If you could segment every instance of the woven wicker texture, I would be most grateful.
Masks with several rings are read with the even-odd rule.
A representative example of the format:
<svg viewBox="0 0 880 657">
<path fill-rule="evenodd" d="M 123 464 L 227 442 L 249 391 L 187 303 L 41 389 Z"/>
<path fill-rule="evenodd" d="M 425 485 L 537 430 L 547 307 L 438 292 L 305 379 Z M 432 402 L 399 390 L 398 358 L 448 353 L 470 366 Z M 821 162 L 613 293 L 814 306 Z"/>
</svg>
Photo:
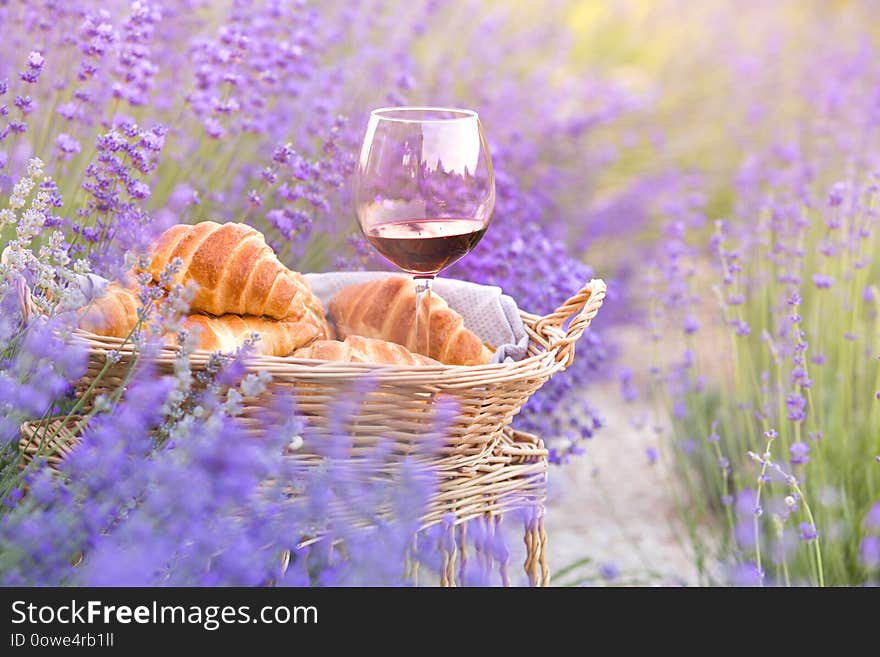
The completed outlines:
<svg viewBox="0 0 880 657">
<path fill-rule="evenodd" d="M 450 535 L 442 549 L 441 586 L 455 586 L 457 578 L 463 581 L 467 554 L 464 547 L 464 532 L 468 522 L 483 522 L 486 531 L 497 531 L 504 512 L 516 509 L 533 509 L 525 522 L 526 559 L 523 567 L 531 586 L 546 586 L 550 580 L 544 550 L 546 539 L 540 514 L 546 491 L 547 451 L 539 438 L 507 428 L 479 458 L 470 458 L 457 463 L 455 458 L 441 458 L 433 464 L 444 473 L 428 502 L 422 521 L 422 529 L 454 517 L 457 533 Z M 21 425 L 19 447 L 25 456 L 24 465 L 38 454 L 54 469 L 58 469 L 63 459 L 80 443 L 83 425 L 81 416 L 51 418 L 45 422 L 28 422 Z M 507 562 L 501 562 L 498 566 L 502 583 L 509 584 Z M 290 453 L 290 458 L 301 458 L 302 454 Z M 346 509 L 337 509 L 337 513 L 344 517 Z M 303 540 L 303 545 L 317 539 Z"/>
<path fill-rule="evenodd" d="M 527 358 L 517 362 L 472 366 L 391 366 L 366 363 L 342 363 L 256 355 L 247 360 L 247 370 L 268 372 L 272 377 L 267 391 L 258 398 L 246 399 L 240 421 L 246 432 L 258 436 L 262 432 L 261 411 L 272 403 L 272 395 L 294 395 L 299 409 L 311 426 L 310 435 L 320 436 L 331 432 L 333 402 L 357 389 L 355 413 L 345 428 L 351 438 L 351 459 L 367 453 L 381 440 L 393 442 L 393 454 L 423 453 L 416 448 L 432 428 L 433 408 L 441 401 L 455 411 L 453 420 L 440 438 L 440 447 L 429 463 L 445 476 L 423 519 L 425 527 L 442 521 L 452 513 L 456 525 L 478 518 L 490 523 L 509 509 L 543 502 L 547 467 L 546 452 L 540 440 L 507 427 L 529 397 L 553 375 L 572 363 L 576 343 L 598 313 L 605 296 L 605 282 L 593 279 L 552 313 L 542 316 L 520 312 L 530 340 Z M 116 388 L 125 378 L 138 355 L 129 342 L 76 330 L 71 338 L 88 347 L 88 371 L 77 387 L 80 392 L 92 386 L 94 393 Z M 35 443 L 35 423 L 26 423 L 21 429 L 23 451 L 47 455 L 52 466 L 77 442 L 78 423 L 71 419 L 48 446 Z M 539 513 L 526 524 L 526 571 L 532 584 L 546 584 L 549 578 L 543 556 L 546 539 Z M 454 585 L 456 549 L 455 535 L 450 537 L 441 584 Z M 160 374 L 173 374 L 175 350 L 166 346 L 154 360 Z M 291 457 L 316 462 L 322 457 L 306 443 Z M 203 370 L 211 354 L 197 351 L 190 357 L 193 371 Z"/>
<path fill-rule="evenodd" d="M 444 448 L 448 453 L 463 456 L 480 454 L 512 419 L 531 395 L 552 375 L 568 366 L 573 361 L 575 343 L 589 326 L 602 304 L 605 294 L 605 283 L 594 279 L 551 314 L 543 317 L 521 312 L 530 340 L 528 357 L 517 362 L 466 367 L 456 366 L 386 366 L 367 363 L 342 363 L 304 360 L 287 357 L 256 356 L 248 360 L 248 370 L 265 371 L 272 376 L 270 390 L 259 399 L 247 400 L 242 420 L 249 431 L 260 433 L 259 408 L 270 403 L 272 394 L 295 394 L 301 412 L 310 418 L 314 427 L 327 426 L 326 412 L 332 401 L 358 383 L 369 389 L 358 391 L 363 398 L 355 425 L 351 427 L 356 448 L 359 441 L 372 445 L 378 437 L 396 440 L 401 453 L 407 453 L 416 439 L 425 432 L 427 407 L 442 398 L 457 406 L 457 417 L 451 428 Z M 89 348 L 88 371 L 79 386 L 87 388 L 103 370 L 97 390 L 113 388 L 123 380 L 136 354 L 131 345 L 118 338 L 103 337 L 77 329 L 72 338 Z M 163 348 L 155 360 L 159 373 L 172 373 L 175 356 L 174 348 Z M 203 369 L 210 356 L 209 352 L 196 352 L 191 358 L 193 370 Z M 112 351 L 117 361 L 108 364 L 107 358 Z M 569 317 L 573 317 L 565 331 L 562 326 Z"/>
</svg>

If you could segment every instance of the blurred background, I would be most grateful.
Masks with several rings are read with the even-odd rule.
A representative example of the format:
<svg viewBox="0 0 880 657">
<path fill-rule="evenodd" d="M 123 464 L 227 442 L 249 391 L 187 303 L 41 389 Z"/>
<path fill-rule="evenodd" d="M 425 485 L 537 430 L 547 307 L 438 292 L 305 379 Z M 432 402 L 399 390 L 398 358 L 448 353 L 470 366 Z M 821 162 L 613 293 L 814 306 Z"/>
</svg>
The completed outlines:
<svg viewBox="0 0 880 657">
<path fill-rule="evenodd" d="M 484 241 L 448 274 L 501 286 L 530 312 L 547 313 L 594 275 L 609 282 L 609 299 L 567 374 L 558 377 L 525 409 L 518 426 L 544 437 L 559 468 L 552 470 L 548 518 L 550 561 L 560 584 L 875 583 L 880 564 L 877 405 L 875 226 L 880 112 L 880 4 L 866 0 L 690 1 L 638 0 L 519 2 L 460 0 L 371 2 L 216 2 L 0 3 L 2 95 L 0 185 L 6 195 L 32 155 L 42 156 L 58 186 L 58 224 L 79 237 L 80 255 L 101 272 L 118 271 L 125 251 L 172 222 L 209 218 L 246 221 L 260 227 L 289 264 L 303 271 L 384 266 L 359 239 L 351 210 L 350 173 L 370 108 L 391 105 L 464 106 L 480 111 L 496 170 L 499 202 Z M 162 141 L 148 159 L 125 172 L 100 169 L 108 133 L 126 121 Z M 112 246 L 91 237 L 110 234 Z"/>
</svg>

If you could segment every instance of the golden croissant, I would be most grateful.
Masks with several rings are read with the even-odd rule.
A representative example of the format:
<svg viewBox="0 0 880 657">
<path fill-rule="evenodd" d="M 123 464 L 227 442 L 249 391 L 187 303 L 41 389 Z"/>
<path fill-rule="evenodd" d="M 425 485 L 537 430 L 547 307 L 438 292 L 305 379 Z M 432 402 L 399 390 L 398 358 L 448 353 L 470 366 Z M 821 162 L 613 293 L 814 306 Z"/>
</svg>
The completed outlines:
<svg viewBox="0 0 880 657">
<path fill-rule="evenodd" d="M 125 338 L 131 333 L 138 321 L 137 311 L 141 305 L 133 291 L 116 283 L 109 283 L 104 295 L 94 300 L 84 308 L 78 319 L 78 327 L 97 335 L 112 337 Z"/>
<path fill-rule="evenodd" d="M 194 313 L 183 320 L 181 327 L 197 335 L 198 339 L 197 348 L 201 350 L 231 352 L 240 346 L 255 333 L 261 337 L 254 345 L 254 353 L 275 356 L 287 356 L 300 347 L 313 341 L 319 336 L 319 328 L 311 320 L 278 320 L 249 316 L 241 316 L 228 314 L 217 317 Z M 174 345 L 177 343 L 175 334 L 168 334 L 165 339 L 167 345 Z"/>
<path fill-rule="evenodd" d="M 414 353 L 400 345 L 383 340 L 366 338 L 352 334 L 343 341 L 333 340 L 320 340 L 294 351 L 293 356 L 297 358 L 349 362 L 363 362 L 398 365 L 440 365 L 437 361 L 423 355 Z"/>
<path fill-rule="evenodd" d="M 474 365 L 487 363 L 493 352 L 483 344 L 478 336 L 464 327 L 462 316 L 455 311 L 436 293 L 431 294 L 430 345 L 416 344 L 415 317 L 415 291 L 411 280 L 401 277 L 392 277 L 349 286 L 340 291 L 329 303 L 329 313 L 336 326 L 338 338 L 344 338 L 355 335 L 390 341 L 449 365 Z"/>
<path fill-rule="evenodd" d="M 323 335 L 317 325 L 312 320 L 275 320 L 248 316 L 226 315 L 218 317 L 196 314 L 185 318 L 180 326 L 198 334 L 197 349 L 212 351 L 232 351 L 243 344 L 253 333 L 259 334 L 261 339 L 255 344 L 255 352 L 260 354 L 285 356 Z M 134 328 L 138 320 L 137 312 L 140 304 L 133 291 L 116 283 L 110 283 L 104 295 L 96 299 L 85 308 L 78 319 L 78 327 L 97 335 L 121 338 L 127 337 Z M 165 344 L 176 345 L 176 335 L 170 332 L 165 338 Z"/>
<path fill-rule="evenodd" d="M 245 224 L 233 223 L 219 224 L 212 221 L 204 221 L 194 225 L 178 224 L 163 232 L 152 246 L 148 270 L 157 282 L 164 267 L 176 258 L 181 258 L 182 264 L 170 284 L 195 283 L 195 293 L 190 305 L 192 310 L 218 315 L 232 314 L 262 316 L 283 320 L 310 320 L 318 327 L 320 337 L 332 337 L 321 302 L 313 293 L 301 274 L 290 270 L 280 262 L 259 231 Z"/>
</svg>

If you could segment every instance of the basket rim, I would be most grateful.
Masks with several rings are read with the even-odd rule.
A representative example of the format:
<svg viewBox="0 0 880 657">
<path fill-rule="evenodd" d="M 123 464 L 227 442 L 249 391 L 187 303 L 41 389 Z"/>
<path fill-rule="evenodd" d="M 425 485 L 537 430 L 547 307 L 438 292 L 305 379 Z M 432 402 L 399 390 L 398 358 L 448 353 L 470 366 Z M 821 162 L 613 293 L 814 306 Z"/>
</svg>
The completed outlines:
<svg viewBox="0 0 880 657">
<path fill-rule="evenodd" d="M 504 380 L 508 380 L 520 370 L 532 377 L 536 370 L 551 368 L 557 362 L 555 357 L 560 346 L 554 346 L 551 350 L 540 351 L 518 361 L 467 366 L 463 365 L 403 365 L 363 362 L 348 362 L 298 358 L 287 356 L 253 355 L 244 360 L 249 369 L 265 370 L 271 373 L 289 373 L 293 370 L 303 370 L 317 375 L 338 376 L 342 375 L 355 376 L 369 374 L 393 376 L 397 380 L 403 382 L 408 379 L 407 374 L 436 379 L 438 375 L 443 377 L 444 384 L 458 377 L 470 379 L 477 377 L 484 379 L 496 375 L 503 375 Z M 77 328 L 71 334 L 74 339 L 86 345 L 90 351 L 108 353 L 116 350 L 122 355 L 128 356 L 138 350 L 130 343 L 122 347 L 125 340 L 121 338 L 102 336 Z M 190 355 L 190 363 L 196 365 L 207 362 L 214 352 L 203 350 L 195 350 Z M 154 359 L 163 361 L 175 358 L 177 349 L 173 346 L 163 344 Z M 564 338 L 564 334 L 557 329 L 552 331 L 560 340 Z M 530 347 L 535 344 L 530 337 Z"/>
<path fill-rule="evenodd" d="M 460 365 L 399 365 L 375 363 L 358 363 L 298 358 L 286 356 L 253 355 L 244 360 L 250 370 L 264 370 L 271 374 L 295 375 L 306 378 L 355 378 L 370 374 L 380 378 L 389 378 L 398 383 L 442 383 L 446 386 L 458 384 L 463 386 L 498 381 L 508 382 L 555 372 L 568 366 L 574 357 L 574 344 L 589 325 L 603 303 L 606 286 L 602 279 L 592 279 L 582 289 L 551 314 L 542 316 L 519 310 L 529 338 L 528 354 L 523 360 L 470 366 Z M 95 334 L 76 327 L 71 333 L 73 340 L 85 344 L 91 352 L 105 352 L 118 351 L 120 355 L 129 356 L 137 350 L 130 340 Z M 171 345 L 162 345 L 153 359 L 163 363 L 175 360 L 177 348 Z M 214 352 L 196 349 L 190 356 L 190 362 L 195 365 L 206 362 Z M 567 329 L 563 331 L 563 324 L 568 318 L 572 319 Z"/>
</svg>

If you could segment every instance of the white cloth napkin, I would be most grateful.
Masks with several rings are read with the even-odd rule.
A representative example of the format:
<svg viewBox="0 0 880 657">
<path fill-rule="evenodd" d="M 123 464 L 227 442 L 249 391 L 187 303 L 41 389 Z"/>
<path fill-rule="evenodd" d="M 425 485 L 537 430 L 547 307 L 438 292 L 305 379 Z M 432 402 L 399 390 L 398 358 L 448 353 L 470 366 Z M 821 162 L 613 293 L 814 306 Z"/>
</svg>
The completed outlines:
<svg viewBox="0 0 880 657">
<path fill-rule="evenodd" d="M 497 350 L 490 362 L 497 363 L 520 360 L 527 355 L 528 337 L 519 314 L 515 301 L 498 287 L 482 285 L 443 277 L 435 279 L 432 289 L 446 301 L 448 305 L 462 315 L 465 326 Z M 348 285 L 395 276 L 402 276 L 401 272 L 330 272 L 304 275 L 314 292 L 326 307 L 335 294 Z"/>
</svg>

